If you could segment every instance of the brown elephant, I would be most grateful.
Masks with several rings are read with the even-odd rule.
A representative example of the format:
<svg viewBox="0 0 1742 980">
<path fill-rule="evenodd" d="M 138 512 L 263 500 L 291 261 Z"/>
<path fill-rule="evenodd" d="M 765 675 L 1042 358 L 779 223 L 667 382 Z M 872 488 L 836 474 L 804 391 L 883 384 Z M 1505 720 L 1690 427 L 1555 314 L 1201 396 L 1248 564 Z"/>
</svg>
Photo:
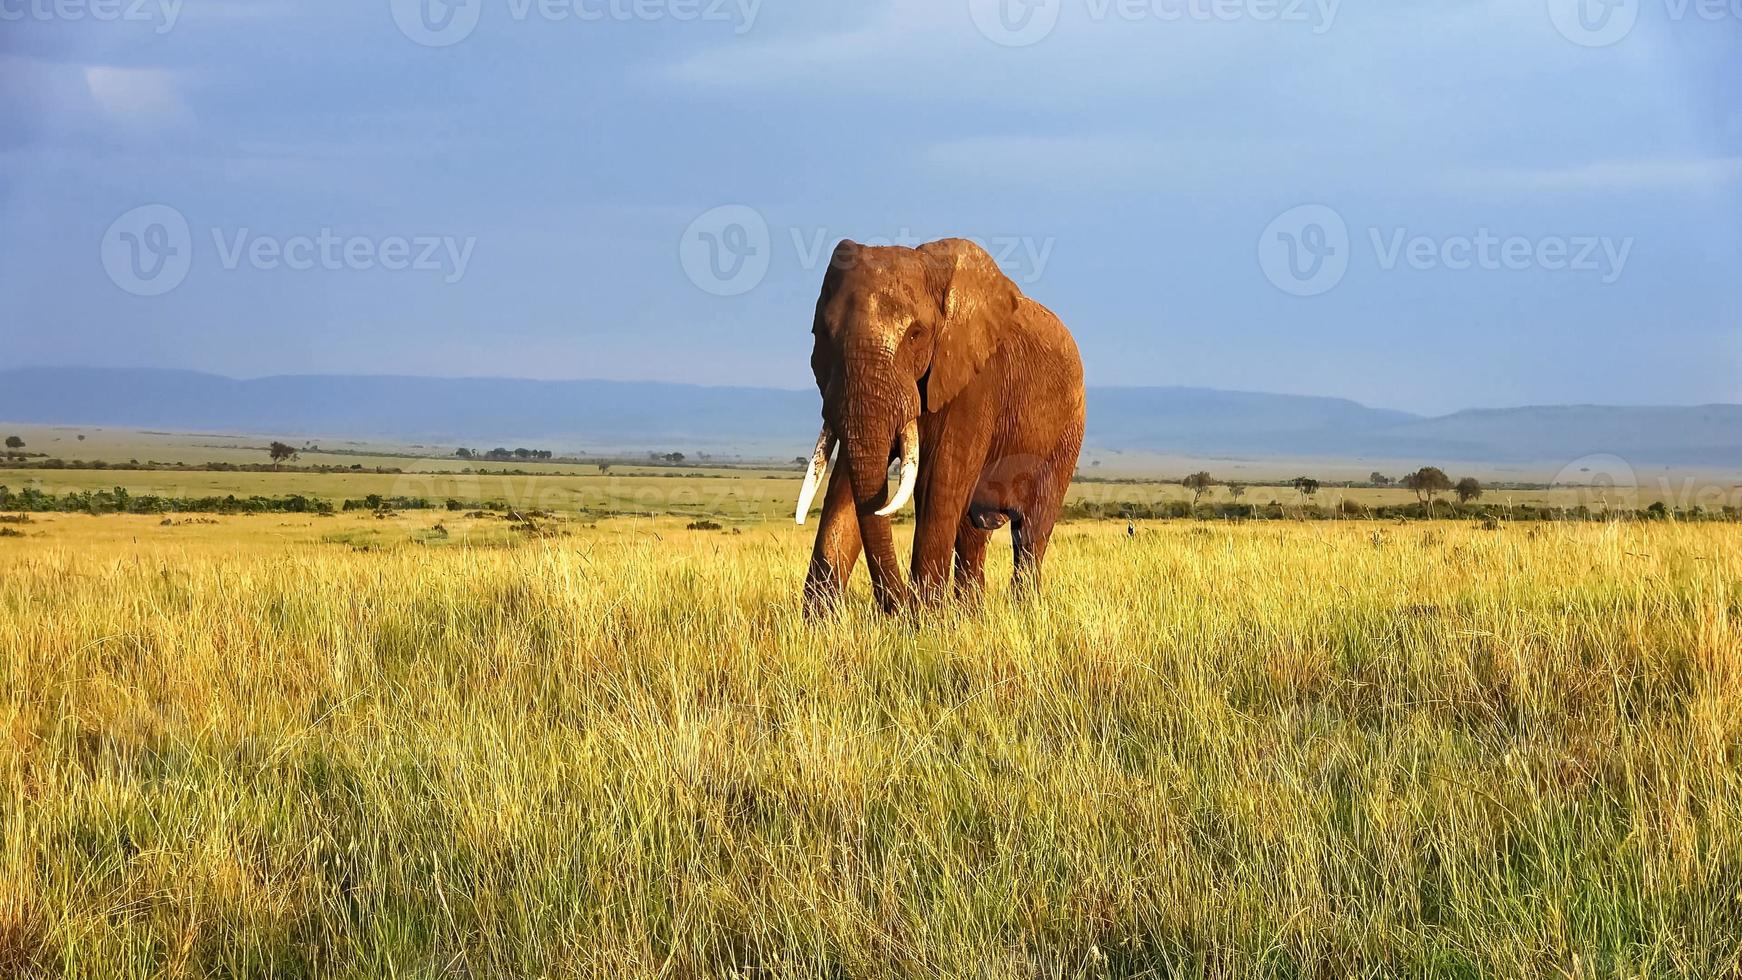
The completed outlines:
<svg viewBox="0 0 1742 980">
<path fill-rule="evenodd" d="M 843 447 L 841 462 L 828 485 L 806 582 L 807 609 L 826 609 L 840 596 L 862 549 L 865 553 L 877 602 L 885 611 L 944 598 L 954 568 L 956 594 L 973 598 L 984 586 L 984 557 L 991 532 L 1010 522 L 1015 556 L 1014 590 L 1032 592 L 1077 461 L 1085 426 L 1083 366 L 1073 338 L 1054 313 L 1024 295 L 981 247 L 955 238 L 913 248 L 839 244 L 832 257 L 815 311 L 812 367 L 823 401 L 823 424 L 796 514 L 802 526 L 837 443 Z M 890 517 L 912 499 L 917 514 L 909 590 L 896 563 Z M 899 490 L 888 496 L 888 469 L 900 459 Z"/>
</svg>

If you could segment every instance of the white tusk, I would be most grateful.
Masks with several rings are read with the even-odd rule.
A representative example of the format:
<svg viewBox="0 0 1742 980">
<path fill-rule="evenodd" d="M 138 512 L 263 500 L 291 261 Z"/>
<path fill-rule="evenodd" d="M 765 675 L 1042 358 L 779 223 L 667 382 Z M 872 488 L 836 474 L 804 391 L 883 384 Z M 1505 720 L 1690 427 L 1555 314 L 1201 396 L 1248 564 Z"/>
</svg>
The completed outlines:
<svg viewBox="0 0 1742 980">
<path fill-rule="evenodd" d="M 919 461 L 919 437 L 917 420 L 910 420 L 901 432 L 899 440 L 901 458 L 900 482 L 896 493 L 887 506 L 875 513 L 882 517 L 892 515 L 908 504 L 913 494 L 917 480 Z"/>
<path fill-rule="evenodd" d="M 796 523 L 801 526 L 806 523 L 807 516 L 827 469 L 828 460 L 834 448 L 834 438 L 826 422 L 822 427 L 798 501 L 796 513 Z"/>
</svg>

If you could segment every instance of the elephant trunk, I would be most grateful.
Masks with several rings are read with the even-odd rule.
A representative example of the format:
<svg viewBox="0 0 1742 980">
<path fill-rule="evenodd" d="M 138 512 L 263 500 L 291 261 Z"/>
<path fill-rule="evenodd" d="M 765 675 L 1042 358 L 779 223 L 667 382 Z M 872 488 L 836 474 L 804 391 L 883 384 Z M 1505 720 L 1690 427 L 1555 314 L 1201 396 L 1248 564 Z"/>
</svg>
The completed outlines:
<svg viewBox="0 0 1742 980">
<path fill-rule="evenodd" d="M 845 462 L 854 497 L 864 549 L 877 602 L 885 611 L 893 611 L 906 603 L 908 588 L 895 555 L 890 516 L 894 509 L 888 507 L 888 470 L 900 418 L 873 419 L 860 417 L 845 425 Z M 917 437 L 912 444 L 917 448 Z"/>
</svg>

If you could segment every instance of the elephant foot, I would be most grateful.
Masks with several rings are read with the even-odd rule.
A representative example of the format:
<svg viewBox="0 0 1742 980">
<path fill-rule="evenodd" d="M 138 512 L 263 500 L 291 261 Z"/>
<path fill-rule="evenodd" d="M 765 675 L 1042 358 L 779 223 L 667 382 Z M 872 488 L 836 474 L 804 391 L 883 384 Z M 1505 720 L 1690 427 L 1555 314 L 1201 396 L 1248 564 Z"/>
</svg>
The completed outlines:
<svg viewBox="0 0 1742 980">
<path fill-rule="evenodd" d="M 807 621 L 814 622 L 819 621 L 832 617 L 838 610 L 840 603 L 838 595 L 814 593 L 807 590 L 803 600 L 802 608 L 804 617 Z"/>
<path fill-rule="evenodd" d="M 803 591 L 803 610 L 807 620 L 817 620 L 833 615 L 840 605 L 844 592 L 844 582 L 827 567 L 813 567 L 806 579 Z"/>
<path fill-rule="evenodd" d="M 875 597 L 879 610 L 886 615 L 897 616 L 909 614 L 921 604 L 920 597 L 911 590 L 905 589 L 898 592 L 881 592 Z"/>
</svg>

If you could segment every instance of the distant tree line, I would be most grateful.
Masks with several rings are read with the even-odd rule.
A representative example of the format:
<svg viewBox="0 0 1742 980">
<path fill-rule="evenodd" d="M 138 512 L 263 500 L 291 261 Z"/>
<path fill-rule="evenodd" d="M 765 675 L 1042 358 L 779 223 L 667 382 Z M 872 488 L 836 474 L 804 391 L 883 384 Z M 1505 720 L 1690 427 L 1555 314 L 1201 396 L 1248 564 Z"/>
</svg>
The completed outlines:
<svg viewBox="0 0 1742 980">
<path fill-rule="evenodd" d="M 1674 509 L 1659 501 L 1641 510 L 1594 509 L 1584 505 L 1569 507 L 1544 504 L 1506 505 L 1448 502 L 1432 507 L 1426 503 L 1372 506 L 1345 499 L 1333 507 L 1308 506 L 1286 507 L 1277 501 L 1259 505 L 1233 502 L 1197 506 L 1186 501 L 1142 502 L 1075 502 L 1065 507 L 1064 518 L 1078 520 L 1163 520 L 1167 519 L 1230 520 L 1375 520 L 1472 519 L 1497 528 L 1499 521 L 1536 521 L 1661 520 L 1742 522 L 1742 507 Z M 338 507 L 326 500 L 297 493 L 278 497 L 230 495 L 187 498 L 133 493 L 123 488 L 51 494 L 30 486 L 16 492 L 0 484 L 0 512 L 37 513 L 136 514 L 200 513 L 229 515 L 279 513 L 330 515 L 338 510 L 388 512 L 397 510 L 508 511 L 510 506 L 502 501 L 470 502 L 372 494 L 361 499 L 345 500 Z M 599 511 L 583 507 L 582 512 L 603 516 L 644 511 Z"/>
<path fill-rule="evenodd" d="M 331 514 L 334 510 L 332 504 L 322 499 L 299 494 L 276 497 L 255 496 L 239 497 L 234 495 L 193 498 L 170 497 L 151 494 L 134 494 L 122 487 L 105 490 L 83 491 L 54 495 L 30 486 L 16 492 L 0 484 L 0 511 L 52 513 L 126 514 L 204 513 L 229 514 L 284 513 Z"/>
<path fill-rule="evenodd" d="M 311 474 L 353 474 L 366 473 L 395 475 L 405 473 L 401 467 L 370 467 L 366 469 L 360 464 L 287 466 L 269 463 L 243 463 L 221 462 L 183 463 L 131 460 L 120 462 L 101 460 L 63 459 L 53 457 L 17 462 L 14 468 L 52 470 L 86 470 L 255 473 L 268 472 L 289 472 Z"/>
<path fill-rule="evenodd" d="M 455 457 L 463 459 L 478 459 L 492 461 L 544 461 L 554 459 L 553 451 L 524 448 L 509 449 L 498 447 L 483 453 L 475 449 L 461 448 L 455 452 Z"/>
<path fill-rule="evenodd" d="M 1531 522 L 1626 520 L 1649 521 L 1673 519 L 1694 522 L 1742 522 L 1742 506 L 1674 508 L 1658 501 L 1643 509 L 1592 508 L 1587 505 L 1565 506 L 1550 504 L 1467 504 L 1445 501 L 1431 507 L 1423 502 L 1394 505 L 1369 505 L 1345 499 L 1332 506 L 1309 505 L 1287 506 L 1279 502 L 1253 504 L 1232 502 L 1196 505 L 1184 500 L 1149 502 L 1119 501 L 1075 501 L 1065 507 L 1062 516 L 1068 520 L 1221 520 L 1232 521 L 1263 520 L 1474 520 L 1496 525 L 1502 521 Z"/>
<path fill-rule="evenodd" d="M 1346 499 L 1327 509 L 1313 503 L 1324 485 L 1319 480 L 1302 475 L 1280 485 L 1293 489 L 1299 496 L 1298 507 L 1290 511 L 1277 501 L 1262 506 L 1242 503 L 1248 487 L 1242 483 L 1225 483 L 1204 470 L 1183 478 L 1179 484 L 1191 494 L 1190 502 L 1077 502 L 1066 507 L 1065 517 L 1081 519 L 1174 519 L 1197 518 L 1224 519 L 1406 519 L 1459 518 L 1531 520 L 1606 519 L 1616 518 L 1706 520 L 1742 520 L 1742 508 L 1727 506 L 1716 510 L 1697 507 L 1690 510 L 1672 509 L 1660 501 L 1636 512 L 1609 508 L 1594 511 L 1587 506 L 1566 507 L 1550 504 L 1477 506 L 1488 490 L 1478 479 L 1466 476 L 1455 481 L 1439 467 L 1426 466 L 1395 480 L 1375 470 L 1364 484 L 1375 488 L 1397 487 L 1414 492 L 1417 502 L 1413 505 L 1370 505 Z M 1227 486 L 1230 503 L 1205 506 L 1202 500 L 1217 487 Z M 1139 483 L 1143 480 L 1089 481 Z M 1456 503 L 1440 501 L 1449 495 Z"/>
<path fill-rule="evenodd" d="M 1439 496 L 1449 492 L 1456 495 L 1460 503 L 1469 503 L 1483 496 L 1485 489 L 1474 477 L 1465 477 L 1455 483 L 1438 467 L 1426 466 L 1396 481 L 1376 471 L 1369 475 L 1368 485 L 1381 488 L 1396 485 L 1415 492 L 1417 499 L 1430 509 Z M 1224 483 L 1207 471 L 1200 471 L 1181 479 L 1180 484 L 1191 494 L 1194 509 L 1205 496 Z M 1316 497 L 1323 485 L 1318 479 L 1300 475 L 1286 484 L 1300 496 L 1302 505 Z M 1245 495 L 1245 484 L 1228 483 L 1230 496 L 1237 501 Z"/>
</svg>

